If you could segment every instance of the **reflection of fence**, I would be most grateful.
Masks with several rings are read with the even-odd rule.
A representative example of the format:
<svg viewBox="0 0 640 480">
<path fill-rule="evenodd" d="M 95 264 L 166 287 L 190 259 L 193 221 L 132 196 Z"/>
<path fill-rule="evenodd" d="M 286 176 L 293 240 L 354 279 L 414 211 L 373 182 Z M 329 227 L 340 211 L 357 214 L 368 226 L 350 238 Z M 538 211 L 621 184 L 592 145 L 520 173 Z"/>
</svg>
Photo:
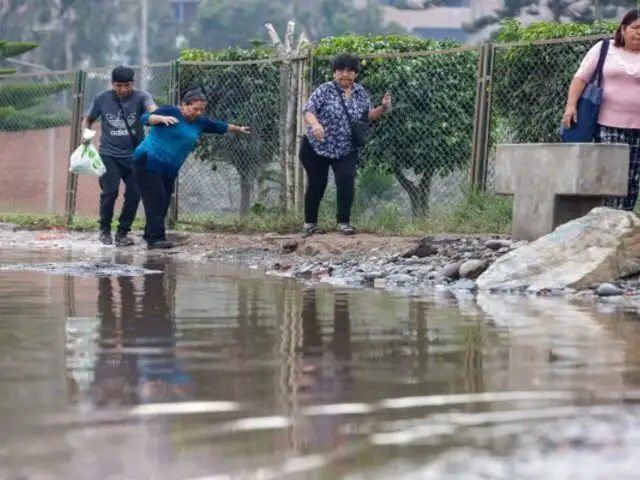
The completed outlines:
<svg viewBox="0 0 640 480">
<path fill-rule="evenodd" d="M 559 139 L 557 132 L 568 85 L 582 57 L 599 37 L 583 37 L 548 41 L 466 47 L 442 51 L 412 52 L 365 55 L 361 80 L 376 105 L 386 90 L 393 91 L 394 108 L 372 127 L 370 142 L 362 151 L 354 209 L 356 216 L 367 217 L 383 215 L 422 216 L 431 208 L 448 208 L 462 200 L 467 186 L 492 187 L 492 150 L 497 142 L 553 142 Z M 305 177 L 296 159 L 296 148 L 303 131 L 301 106 L 315 86 L 332 78 L 327 57 L 294 58 L 289 65 L 275 59 L 239 61 L 176 62 L 137 68 L 139 82 L 154 95 L 157 104 L 174 103 L 190 88 L 202 88 L 209 99 L 209 114 L 251 127 L 254 133 L 251 137 L 204 137 L 181 173 L 171 219 L 180 223 L 209 223 L 218 216 L 241 216 L 258 212 L 301 212 Z M 0 77 L 0 129 L 3 169 L 0 210 L 7 212 L 95 215 L 98 205 L 98 183 L 90 178 L 66 177 L 69 150 L 79 143 L 80 124 L 92 98 L 110 84 L 110 69 L 92 69 L 86 71 Z M 25 85 L 42 92 L 35 103 L 19 91 Z M 5 105 L 20 107 L 19 112 L 7 117 Z"/>
</svg>

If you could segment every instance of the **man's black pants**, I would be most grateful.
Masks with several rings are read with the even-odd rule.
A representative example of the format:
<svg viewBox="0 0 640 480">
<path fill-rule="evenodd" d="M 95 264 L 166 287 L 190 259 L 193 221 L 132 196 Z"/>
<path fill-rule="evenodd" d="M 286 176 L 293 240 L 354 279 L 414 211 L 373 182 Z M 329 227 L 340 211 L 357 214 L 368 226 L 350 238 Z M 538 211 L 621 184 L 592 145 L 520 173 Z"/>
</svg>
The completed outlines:
<svg viewBox="0 0 640 480">
<path fill-rule="evenodd" d="M 126 234 L 130 232 L 137 213 L 140 197 L 133 178 L 132 163 L 130 158 L 122 158 L 105 155 L 100 156 L 106 168 L 106 173 L 99 180 L 99 184 L 101 189 L 100 202 L 100 218 L 99 222 L 101 231 L 110 232 L 114 213 L 114 209 L 121 181 L 125 183 L 124 202 L 119 219 L 118 233 Z"/>
<path fill-rule="evenodd" d="M 165 221 L 171 202 L 175 182 L 175 178 L 170 177 L 156 172 L 147 170 L 146 165 L 146 156 L 142 156 L 134 164 L 133 170 L 136 184 L 141 197 L 145 213 L 145 224 L 144 239 L 150 244 L 160 241 L 166 241 Z"/>
</svg>

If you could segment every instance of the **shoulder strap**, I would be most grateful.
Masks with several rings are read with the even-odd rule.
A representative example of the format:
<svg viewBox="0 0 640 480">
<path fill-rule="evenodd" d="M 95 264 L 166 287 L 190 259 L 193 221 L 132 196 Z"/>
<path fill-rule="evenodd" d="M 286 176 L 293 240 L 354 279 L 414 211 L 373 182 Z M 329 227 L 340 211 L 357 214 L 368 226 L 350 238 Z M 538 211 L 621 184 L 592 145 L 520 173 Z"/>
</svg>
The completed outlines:
<svg viewBox="0 0 640 480">
<path fill-rule="evenodd" d="M 610 39 L 603 39 L 600 51 L 599 56 L 598 62 L 590 83 L 595 83 L 597 87 L 601 87 L 603 76 L 603 68 L 605 61 L 609 49 Z"/>
<path fill-rule="evenodd" d="M 353 122 L 351 116 L 348 111 L 346 104 L 342 95 L 342 89 L 338 86 L 336 82 L 332 82 L 333 85 L 339 97 L 344 111 L 347 117 L 348 121 L 350 125 L 354 123 Z"/>
<path fill-rule="evenodd" d="M 130 137 L 133 143 L 134 148 L 138 146 L 139 140 L 137 136 L 133 132 L 129 125 L 126 114 L 124 110 L 123 104 L 119 96 L 114 92 L 114 95 L 118 104 L 120 111 L 122 115 L 125 126 Z"/>
</svg>

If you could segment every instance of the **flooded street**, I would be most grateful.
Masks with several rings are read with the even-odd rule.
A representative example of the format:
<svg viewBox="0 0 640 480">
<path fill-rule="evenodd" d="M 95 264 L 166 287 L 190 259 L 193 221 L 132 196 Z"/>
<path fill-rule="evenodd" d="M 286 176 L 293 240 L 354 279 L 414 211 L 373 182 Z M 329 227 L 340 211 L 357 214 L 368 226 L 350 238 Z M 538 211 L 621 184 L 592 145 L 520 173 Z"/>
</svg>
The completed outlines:
<svg viewBox="0 0 640 480">
<path fill-rule="evenodd" d="M 0 480 L 84 480 L 343 479 L 640 479 L 636 459 L 640 454 L 640 320 L 636 312 L 624 312 L 607 305 L 575 306 L 560 298 L 523 298 L 443 293 L 413 298 L 359 289 L 337 290 L 263 276 L 260 272 L 228 266 L 181 264 L 152 257 L 134 266 L 159 272 L 141 276 L 109 277 L 54 275 L 49 272 L 0 270 Z M 15 263 L 97 262 L 65 253 L 0 251 L 0 266 Z M 132 263 L 110 252 L 101 262 Z"/>
</svg>

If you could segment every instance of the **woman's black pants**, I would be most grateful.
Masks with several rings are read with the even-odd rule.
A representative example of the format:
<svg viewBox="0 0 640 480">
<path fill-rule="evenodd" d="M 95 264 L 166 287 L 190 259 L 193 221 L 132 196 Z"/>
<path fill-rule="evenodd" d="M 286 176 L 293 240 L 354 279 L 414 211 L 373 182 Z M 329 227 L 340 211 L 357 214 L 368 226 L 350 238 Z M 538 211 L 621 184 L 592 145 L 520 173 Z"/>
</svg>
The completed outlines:
<svg viewBox="0 0 640 480">
<path fill-rule="evenodd" d="M 133 169 L 136 185 L 142 201 L 145 213 L 145 222 L 144 239 L 149 244 L 166 240 L 165 219 L 169 209 L 176 179 L 153 171 L 149 171 L 146 167 L 146 157 L 143 156 L 136 161 Z"/>
<path fill-rule="evenodd" d="M 306 136 L 302 138 L 299 154 L 300 161 L 306 171 L 308 183 L 305 195 L 305 222 L 310 224 L 318 222 L 319 207 L 327 187 L 329 172 L 329 168 L 333 170 L 337 191 L 337 223 L 350 223 L 351 211 L 354 197 L 356 170 L 358 155 L 357 149 L 340 159 L 335 159 L 319 155 L 314 150 Z"/>
</svg>

